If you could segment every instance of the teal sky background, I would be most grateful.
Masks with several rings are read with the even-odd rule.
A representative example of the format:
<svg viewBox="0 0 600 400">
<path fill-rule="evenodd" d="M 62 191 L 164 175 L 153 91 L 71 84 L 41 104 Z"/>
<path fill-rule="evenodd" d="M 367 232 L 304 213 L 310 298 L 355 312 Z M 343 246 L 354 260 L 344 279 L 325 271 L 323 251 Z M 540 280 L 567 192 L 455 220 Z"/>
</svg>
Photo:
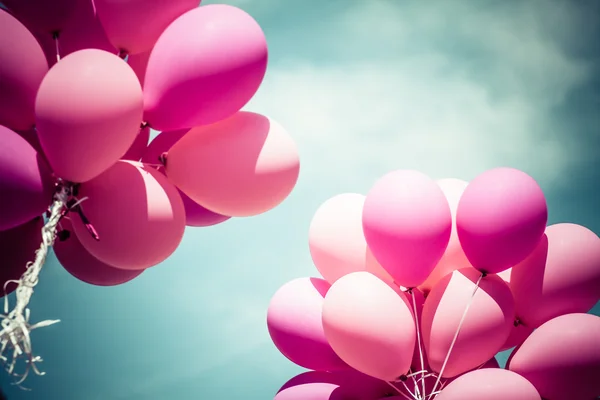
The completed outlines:
<svg viewBox="0 0 600 400">
<path fill-rule="evenodd" d="M 318 276 L 308 252 L 307 233 L 312 215 L 323 201 L 342 192 L 366 193 L 375 180 L 390 170 L 402 168 L 418 169 L 437 179 L 452 177 L 468 180 L 489 168 L 511 165 L 535 176 L 547 195 L 551 223 L 576 222 L 600 234 L 600 127 L 600 1 L 521 1 L 279 0 L 228 1 L 252 14 L 265 30 L 270 47 L 270 63 L 264 84 L 246 109 L 272 117 L 287 128 L 299 145 L 302 167 L 297 188 L 281 206 L 262 216 L 231 220 L 217 227 L 188 229 L 180 248 L 164 263 L 148 270 L 135 280 L 119 287 L 104 288 L 87 285 L 68 275 L 51 255 L 31 302 L 32 321 L 60 318 L 62 323 L 33 332 L 34 351 L 43 357 L 46 377 L 28 379 L 33 392 L 23 392 L 10 386 L 3 372 L 0 382 L 9 399 L 82 400 L 115 400 L 270 399 L 287 380 L 302 371 L 277 352 L 266 331 L 266 311 L 270 298 L 283 283 L 301 276 Z"/>
</svg>

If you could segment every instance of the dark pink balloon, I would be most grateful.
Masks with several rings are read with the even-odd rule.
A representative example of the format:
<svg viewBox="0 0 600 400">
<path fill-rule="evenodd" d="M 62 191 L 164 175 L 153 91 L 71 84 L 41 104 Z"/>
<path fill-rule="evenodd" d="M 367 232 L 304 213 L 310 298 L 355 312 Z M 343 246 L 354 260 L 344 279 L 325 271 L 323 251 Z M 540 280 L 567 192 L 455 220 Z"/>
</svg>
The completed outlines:
<svg viewBox="0 0 600 400">
<path fill-rule="evenodd" d="M 147 66 L 150 55 L 150 51 L 142 53 L 127 56 L 127 61 L 130 66 L 134 71 L 139 80 L 143 88 L 144 84 L 146 71 Z"/>
<path fill-rule="evenodd" d="M 33 35 L 29 32 L 25 26 L 4 10 L 0 9 L 0 124 L 16 130 L 29 130 L 35 125 L 35 117 L 34 110 L 36 94 L 41 83 L 48 70 L 48 66 L 43 51 Z"/>
<path fill-rule="evenodd" d="M 41 231 L 43 227 L 44 223 L 42 216 L 36 218 L 23 224 L 8 230 L 4 230 L 0 231 L 0 297 L 4 296 L 4 283 L 10 280 L 17 280 L 25 272 L 27 263 L 35 259 L 35 251 L 39 248 L 42 241 Z M 7 293 L 14 291 L 16 287 L 15 283 L 7 285 Z"/>
<path fill-rule="evenodd" d="M 122 284 L 132 280 L 141 274 L 145 270 L 125 270 L 115 268 L 100 261 L 89 253 L 82 245 L 72 229 L 71 224 L 68 220 L 63 219 L 61 223 L 64 229 L 70 232 L 69 237 L 63 241 L 57 240 L 53 246 L 56 257 L 66 271 L 79 280 L 92 285 L 103 286 L 113 286 Z"/>
<path fill-rule="evenodd" d="M 51 204 L 54 187 L 51 171 L 45 161 L 23 137 L 7 128 L 0 125 L 0 231 L 15 227 L 43 214 Z"/>
<path fill-rule="evenodd" d="M 32 31 L 43 33 L 50 35 L 54 32 L 59 32 L 63 30 L 67 22 L 71 17 L 76 6 L 80 3 L 91 3 L 92 0 L 3 0 L 2 3 L 20 20 Z"/>
<path fill-rule="evenodd" d="M 147 148 L 150 137 L 150 127 L 146 127 L 141 129 L 137 136 L 135 140 L 129 149 L 121 159 L 126 160 L 136 161 L 140 161 Z"/>
</svg>

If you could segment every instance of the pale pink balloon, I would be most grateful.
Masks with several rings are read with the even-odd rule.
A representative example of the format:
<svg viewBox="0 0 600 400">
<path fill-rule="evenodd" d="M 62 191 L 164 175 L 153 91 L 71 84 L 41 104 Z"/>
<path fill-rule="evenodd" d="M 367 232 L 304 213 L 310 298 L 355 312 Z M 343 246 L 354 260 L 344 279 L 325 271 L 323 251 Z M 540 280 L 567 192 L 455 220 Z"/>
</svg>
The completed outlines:
<svg viewBox="0 0 600 400">
<path fill-rule="evenodd" d="M 497 273 L 512 267 L 526 258 L 535 248 L 543 235 L 548 216 L 547 204 L 542 190 L 534 179 L 522 171 L 511 168 L 496 168 L 482 173 L 469 183 L 459 202 L 456 219 L 456 226 L 461 245 L 471 264 L 479 270 L 489 273 Z"/>
<path fill-rule="evenodd" d="M 589 311 L 600 299 L 600 239 L 595 233 L 580 225 L 567 223 L 562 223 L 547 227 L 545 235 L 533 253 L 523 262 L 512 268 L 510 285 L 515 298 L 518 318 L 528 326 L 536 327 L 553 318 L 563 314 Z"/>
<path fill-rule="evenodd" d="M 510 331 L 510 334 L 506 341 L 502 347 L 499 351 L 505 351 L 518 346 L 523 343 L 528 336 L 532 333 L 534 329 L 530 327 L 526 326 L 521 323 L 514 325 L 513 326 Z"/>
<path fill-rule="evenodd" d="M 532 383 L 543 398 L 555 400 L 592 399 L 600 395 L 600 337 L 600 317 L 590 314 L 577 313 L 559 316 L 545 323 L 534 331 L 512 355 L 507 368 L 521 375 Z"/>
<path fill-rule="evenodd" d="M 271 299 L 267 313 L 267 325 L 271 339 L 280 352 L 290 360 L 300 366 L 309 369 L 323 371 L 343 370 L 349 368 L 337 355 L 332 349 L 327 340 L 323 331 L 322 312 L 324 298 L 330 287 L 329 283 L 323 279 L 313 278 L 300 278 L 291 281 L 282 286 Z"/>
<path fill-rule="evenodd" d="M 344 193 L 330 198 L 319 207 L 312 219 L 309 230 L 309 248 L 314 263 L 321 274 L 328 282 L 332 283 L 348 273 L 360 271 L 369 271 L 384 280 L 392 280 L 376 261 L 368 247 L 362 230 L 362 214 L 365 196 L 360 194 L 350 193 Z"/>
<path fill-rule="evenodd" d="M 260 86 L 266 71 L 268 50 L 265 36 L 257 22 L 245 12 L 235 7 L 222 4 L 214 4 L 193 9 L 182 15 L 165 30 L 156 43 L 149 58 L 144 85 L 145 120 L 155 129 L 163 131 L 187 128 L 213 123 L 229 117 L 242 108 L 252 97 Z"/>
<path fill-rule="evenodd" d="M 481 279 L 479 287 L 475 292 L 476 285 L 481 273 L 471 268 L 463 268 L 445 276 L 434 287 L 426 299 L 423 311 L 422 329 L 429 363 L 434 372 L 440 372 L 447 355 L 465 309 L 470 305 L 456 341 L 442 375 L 444 377 L 453 377 L 472 369 L 492 358 L 507 340 L 514 320 L 514 301 L 508 285 L 496 275 L 489 275 Z"/>
<path fill-rule="evenodd" d="M 127 61 L 130 66 L 133 70 L 138 78 L 143 89 L 144 85 L 147 65 L 150 55 L 150 51 L 147 52 L 130 55 L 128 56 Z"/>
<path fill-rule="evenodd" d="M 394 279 L 399 285 L 407 287 L 416 287 L 424 282 L 441 258 L 448 244 L 452 227 L 452 218 L 449 205 L 440 187 L 431 179 L 420 172 L 409 170 L 398 170 L 389 173 L 377 181 L 367 195 L 363 211 L 363 230 L 368 245 L 378 262 Z"/>
<path fill-rule="evenodd" d="M 82 0 L 3 0 L 2 3 L 20 20 L 32 31 L 43 33 L 50 35 L 54 32 L 60 32 L 65 26 L 77 4 L 82 2 Z"/>
<path fill-rule="evenodd" d="M 334 350 L 342 360 L 355 369 L 373 377 L 389 381 L 394 380 L 408 372 L 411 363 L 416 341 L 415 323 L 407 301 L 402 293 L 393 289 L 370 272 L 361 271 L 351 273 L 340 278 L 332 285 L 325 298 L 323 306 L 323 326 L 326 338 Z"/>
<path fill-rule="evenodd" d="M 175 185 L 197 203 L 216 213 L 236 217 L 252 216 L 263 213 L 277 206 L 290 194 L 298 179 L 300 165 L 297 146 L 281 125 L 269 118 L 258 114 L 247 112 L 240 112 L 225 120 L 208 126 L 192 129 L 172 147 L 168 153 L 166 165 L 167 176 Z"/>
<path fill-rule="evenodd" d="M 507 370 L 496 368 L 480 369 L 465 374 L 448 384 L 435 399 L 440 400 L 542 400 L 535 387 L 525 378 L 513 372 Z"/>
<path fill-rule="evenodd" d="M 419 287 L 423 292 L 429 292 L 438 281 L 447 274 L 453 271 L 469 264 L 460 244 L 456 230 L 456 213 L 461 196 L 469 182 L 457 179 L 443 179 L 437 181 L 445 196 L 449 204 L 452 217 L 452 229 L 448 245 L 442 257 L 428 277 Z"/>
<path fill-rule="evenodd" d="M 175 251 L 182 239 L 185 227 L 185 215 L 183 203 L 175 187 L 167 181 L 166 177 L 153 169 L 145 167 L 141 164 L 128 161 L 119 161 L 109 169 L 97 177 L 81 185 L 79 196 L 87 199 L 81 204 L 85 215 L 98 233 L 99 240 L 94 239 L 77 215 L 72 216 L 74 229 L 83 246 L 95 257 L 106 264 L 122 269 L 137 270 L 144 269 L 161 263 Z"/>
<path fill-rule="evenodd" d="M 156 41 L 166 28 L 181 15 L 194 8 L 198 7 L 200 0 L 95 0 L 96 9 L 101 22 L 108 37 L 113 45 L 129 54 L 135 54 L 151 50 Z"/>
<path fill-rule="evenodd" d="M 63 59 L 50 70 L 42 82 L 36 98 L 36 120 L 38 135 L 45 154 L 57 176 L 72 182 L 85 182 L 97 176 L 107 169 L 126 153 L 138 134 L 142 120 L 143 101 L 141 87 L 137 78 L 129 66 L 117 56 L 101 50 L 93 49 L 85 49 L 71 54 Z"/>
<path fill-rule="evenodd" d="M 133 143 L 127 151 L 121 158 L 122 160 L 140 161 L 148 146 L 150 138 L 150 128 L 148 127 L 140 129 Z"/>
<path fill-rule="evenodd" d="M 92 285 L 101 286 L 113 286 L 122 284 L 130 281 L 140 275 L 145 270 L 126 270 L 115 268 L 100 261 L 89 253 L 82 245 L 73 231 L 65 241 L 56 240 L 53 246 L 54 253 L 60 263 L 72 276 L 81 281 Z M 60 222 L 64 230 L 68 231 L 72 230 L 71 224 L 68 219 L 64 219 Z"/>
<path fill-rule="evenodd" d="M 34 107 L 36 94 L 41 83 L 48 70 L 48 66 L 43 51 L 33 35 L 27 29 L 23 24 L 4 10 L 0 9 L 0 125 L 16 130 L 27 130 L 32 128 L 35 123 Z"/>
</svg>

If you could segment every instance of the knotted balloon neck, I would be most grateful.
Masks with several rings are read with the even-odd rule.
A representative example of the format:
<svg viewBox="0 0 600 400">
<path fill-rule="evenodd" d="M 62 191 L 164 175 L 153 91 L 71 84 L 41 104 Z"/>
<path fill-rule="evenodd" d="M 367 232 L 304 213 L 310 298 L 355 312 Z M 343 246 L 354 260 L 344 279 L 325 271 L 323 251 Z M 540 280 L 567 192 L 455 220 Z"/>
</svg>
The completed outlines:
<svg viewBox="0 0 600 400">
<path fill-rule="evenodd" d="M 167 167 L 167 162 L 168 152 L 163 152 L 158 158 L 159 163 L 165 168 Z"/>
<path fill-rule="evenodd" d="M 56 61 L 59 62 L 61 58 L 60 55 L 59 36 L 59 31 L 56 31 L 52 33 L 52 35 L 55 46 L 56 57 Z"/>
<path fill-rule="evenodd" d="M 119 58 L 123 59 L 124 60 L 128 57 L 128 53 L 127 50 L 121 49 L 120 49 L 118 53 Z"/>
<path fill-rule="evenodd" d="M 89 233 L 94 239 L 94 240 L 99 241 L 100 239 L 99 235 L 94 227 L 84 213 L 82 208 L 80 204 L 88 198 L 77 199 L 75 196 L 67 201 L 66 207 L 63 212 L 63 217 L 67 215 L 70 211 L 76 212 Z M 63 241 L 67 239 L 71 234 L 66 230 L 61 230 L 62 237 L 58 236 L 59 240 Z"/>
</svg>

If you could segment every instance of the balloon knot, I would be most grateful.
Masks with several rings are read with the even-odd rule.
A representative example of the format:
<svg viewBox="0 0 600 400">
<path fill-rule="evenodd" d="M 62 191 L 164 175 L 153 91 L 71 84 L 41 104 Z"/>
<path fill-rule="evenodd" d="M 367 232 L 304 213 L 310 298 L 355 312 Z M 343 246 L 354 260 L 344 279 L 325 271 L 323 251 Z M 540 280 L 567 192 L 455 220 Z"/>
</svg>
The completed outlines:
<svg viewBox="0 0 600 400">
<path fill-rule="evenodd" d="M 58 40 L 59 38 L 59 31 L 56 31 L 52 32 L 53 41 L 54 40 Z"/>
<path fill-rule="evenodd" d="M 167 158 L 168 154 L 167 152 L 163 152 L 158 158 L 158 160 L 165 168 L 167 165 Z"/>
<path fill-rule="evenodd" d="M 141 123 L 140 128 L 140 129 L 144 129 L 149 126 L 149 123 L 145 121 Z"/>
<path fill-rule="evenodd" d="M 126 50 L 122 49 L 120 49 L 118 55 L 121 59 L 125 60 L 127 58 L 128 54 L 128 52 Z"/>
<path fill-rule="evenodd" d="M 523 324 L 522 323 L 518 318 L 516 319 L 515 319 L 514 323 L 514 327 L 517 327 Z"/>
<path fill-rule="evenodd" d="M 488 273 L 486 272 L 482 272 L 482 278 L 484 278 L 488 276 Z"/>
<path fill-rule="evenodd" d="M 402 382 L 406 382 L 408 379 L 409 378 L 405 375 L 402 375 L 397 379 Z"/>
</svg>

